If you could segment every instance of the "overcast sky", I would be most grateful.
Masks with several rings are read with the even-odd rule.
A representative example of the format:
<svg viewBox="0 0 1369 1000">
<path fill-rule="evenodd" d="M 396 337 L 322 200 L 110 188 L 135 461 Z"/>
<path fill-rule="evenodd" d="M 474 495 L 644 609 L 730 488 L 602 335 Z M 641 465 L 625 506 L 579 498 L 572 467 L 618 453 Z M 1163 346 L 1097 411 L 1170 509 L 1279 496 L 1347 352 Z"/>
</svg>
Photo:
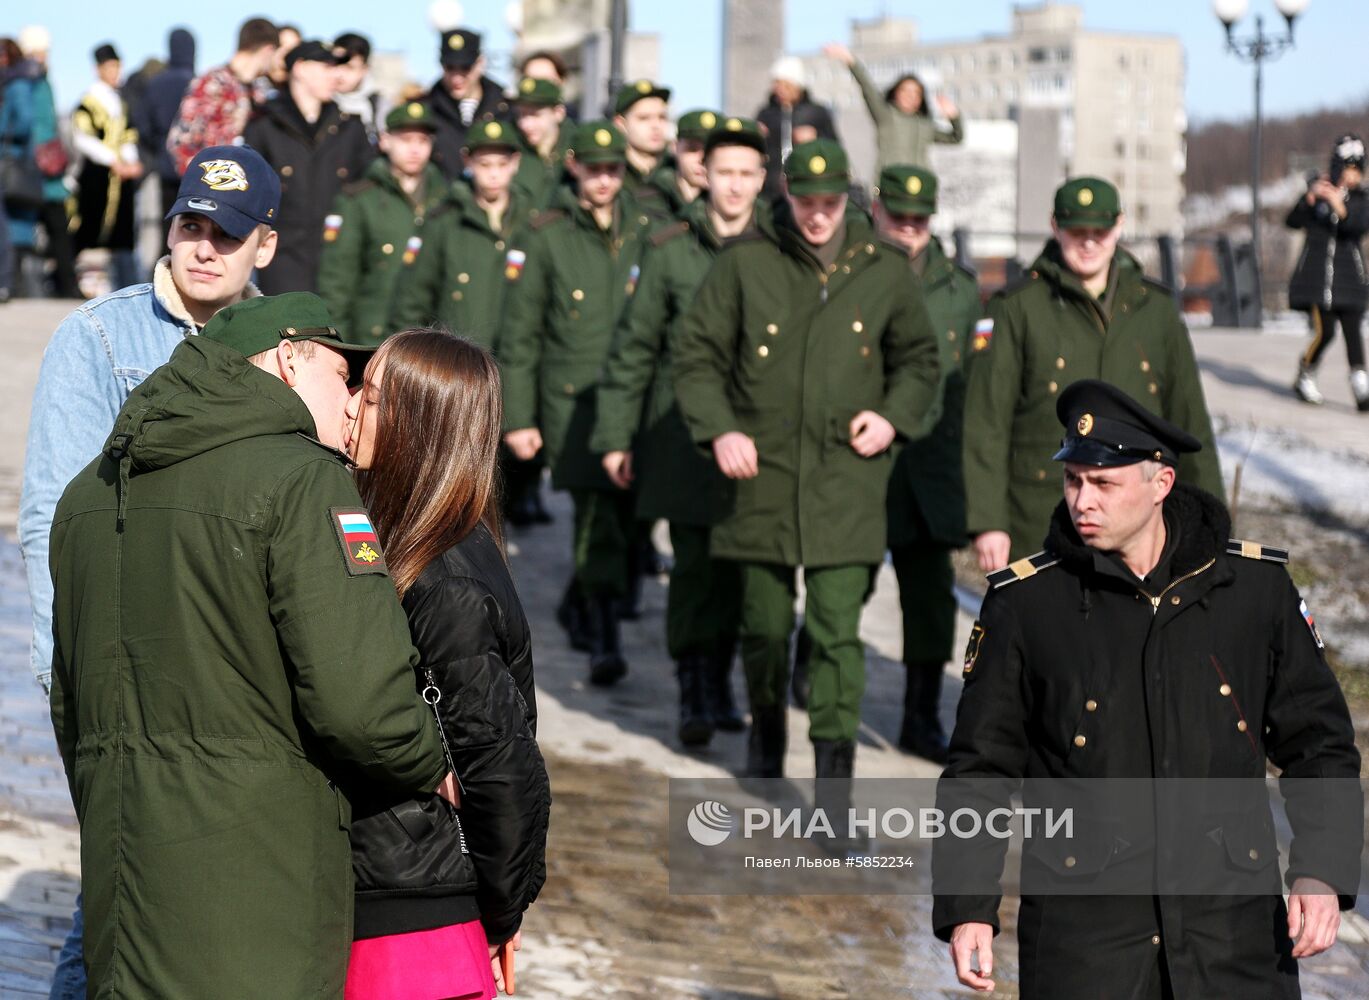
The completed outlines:
<svg viewBox="0 0 1369 1000">
<path fill-rule="evenodd" d="M 191 28 L 199 41 L 198 70 L 220 63 L 230 55 L 239 23 L 254 12 L 240 4 L 188 4 L 180 0 L 150 0 L 106 5 L 93 0 L 45 0 L 29 3 L 9 0 L 0 6 L 0 33 L 12 35 L 32 19 L 43 22 L 53 32 L 52 76 L 61 109 L 70 108 L 91 79 L 90 53 L 100 42 L 113 41 L 131 71 L 150 55 L 164 50 L 166 31 L 179 24 Z M 1188 111 L 1194 119 L 1249 117 L 1252 106 L 1252 67 L 1225 53 L 1223 32 L 1206 0 L 1082 0 L 1087 27 L 1178 34 L 1186 49 Z M 1364 0 L 1313 0 L 1298 24 L 1298 46 L 1266 68 L 1266 111 L 1275 115 L 1359 100 L 1369 95 L 1369 78 L 1359 70 L 1369 41 L 1369 3 Z M 811 52 L 830 39 L 845 39 L 849 20 L 887 14 L 917 18 L 923 40 L 955 40 L 1009 31 L 1012 3 L 1001 0 L 917 0 L 788 0 L 786 23 L 789 50 Z M 720 0 L 636 0 L 630 4 L 632 27 L 661 34 L 663 80 L 675 89 L 675 108 L 715 105 L 719 95 Z M 331 37 L 347 29 L 368 34 L 378 49 L 404 51 L 414 76 L 425 81 L 436 77 L 436 43 L 427 21 L 425 0 L 408 0 L 382 5 L 370 0 L 275 0 L 268 6 L 275 19 L 298 22 L 309 36 Z M 504 67 L 514 38 L 506 25 L 503 0 L 464 3 L 468 25 L 487 33 L 487 46 Z M 1272 0 L 1251 0 L 1245 29 L 1253 29 L 1253 14 L 1263 12 L 1268 26 L 1282 33 L 1283 23 Z"/>
</svg>

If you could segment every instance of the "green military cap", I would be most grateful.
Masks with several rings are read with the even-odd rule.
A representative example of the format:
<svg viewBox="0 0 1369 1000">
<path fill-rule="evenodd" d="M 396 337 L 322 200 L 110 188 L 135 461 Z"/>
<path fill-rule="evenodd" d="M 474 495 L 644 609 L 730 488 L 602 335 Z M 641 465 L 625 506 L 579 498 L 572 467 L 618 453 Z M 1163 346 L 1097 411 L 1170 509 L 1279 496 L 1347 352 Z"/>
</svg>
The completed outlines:
<svg viewBox="0 0 1369 1000">
<path fill-rule="evenodd" d="M 562 87 L 554 81 L 542 78 L 524 77 L 519 81 L 514 98 L 516 103 L 542 107 L 552 107 L 562 104 L 564 99 Z"/>
<path fill-rule="evenodd" d="M 712 130 L 718 126 L 721 116 L 713 110 L 698 109 L 687 112 L 677 120 L 677 134 L 679 138 L 699 140 L 704 141 Z"/>
<path fill-rule="evenodd" d="M 730 116 L 720 120 L 717 126 L 709 132 L 705 142 L 705 156 L 721 146 L 735 145 L 748 147 L 756 150 L 764 156 L 767 152 L 765 140 L 758 123 L 753 119 L 734 116 Z"/>
<path fill-rule="evenodd" d="M 642 99 L 650 97 L 658 97 L 665 101 L 669 101 L 671 94 L 670 88 L 662 87 L 647 79 L 641 79 L 628 83 L 619 88 L 614 100 L 614 113 L 620 115 L 625 113 L 633 104 Z"/>
<path fill-rule="evenodd" d="M 366 363 L 376 348 L 345 343 L 340 338 L 323 298 L 308 292 L 288 292 L 273 296 L 257 296 L 223 308 L 210 319 L 201 332 L 201 337 L 220 343 L 249 357 L 274 349 L 283 340 L 316 342 L 343 353 L 347 357 L 351 371 L 350 385 L 360 384 Z"/>
<path fill-rule="evenodd" d="M 507 122 L 491 119 L 474 122 L 467 133 L 464 147 L 467 152 L 473 152 L 490 149 L 505 149 L 518 150 L 519 140 L 515 126 Z"/>
<path fill-rule="evenodd" d="M 385 116 L 385 127 L 388 132 L 406 128 L 419 128 L 435 132 L 437 125 L 430 108 L 425 102 L 413 101 L 397 105 Z"/>
<path fill-rule="evenodd" d="M 1056 190 L 1054 202 L 1054 218 L 1062 228 L 1081 227 L 1110 227 L 1114 225 L 1121 213 L 1120 197 L 1117 188 L 1108 181 L 1095 177 L 1080 177 L 1069 180 Z"/>
<path fill-rule="evenodd" d="M 624 161 L 626 157 L 626 141 L 622 133 L 608 120 L 596 120 L 581 123 L 575 130 L 571 138 L 570 149 L 576 160 L 583 163 L 612 162 Z"/>
<path fill-rule="evenodd" d="M 906 165 L 891 165 L 883 170 L 879 176 L 877 188 L 879 200 L 888 211 L 905 215 L 933 215 L 936 211 L 938 180 L 935 174 L 927 169 Z"/>
<path fill-rule="evenodd" d="M 850 180 L 847 154 L 838 142 L 830 139 L 820 138 L 793 148 L 783 167 L 790 193 L 797 196 L 844 193 L 848 191 Z"/>
</svg>

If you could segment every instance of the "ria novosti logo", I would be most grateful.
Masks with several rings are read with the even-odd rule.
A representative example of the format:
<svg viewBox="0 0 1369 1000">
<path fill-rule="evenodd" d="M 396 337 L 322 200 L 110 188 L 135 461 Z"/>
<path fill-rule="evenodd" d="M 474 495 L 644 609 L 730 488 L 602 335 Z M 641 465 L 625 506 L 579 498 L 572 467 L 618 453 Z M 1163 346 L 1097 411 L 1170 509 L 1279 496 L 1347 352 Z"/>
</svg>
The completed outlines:
<svg viewBox="0 0 1369 1000">
<path fill-rule="evenodd" d="M 691 838 L 701 846 L 714 847 L 724 842 L 733 833 L 734 823 L 731 813 L 726 806 L 714 799 L 697 803 L 690 812 L 686 825 Z"/>
</svg>

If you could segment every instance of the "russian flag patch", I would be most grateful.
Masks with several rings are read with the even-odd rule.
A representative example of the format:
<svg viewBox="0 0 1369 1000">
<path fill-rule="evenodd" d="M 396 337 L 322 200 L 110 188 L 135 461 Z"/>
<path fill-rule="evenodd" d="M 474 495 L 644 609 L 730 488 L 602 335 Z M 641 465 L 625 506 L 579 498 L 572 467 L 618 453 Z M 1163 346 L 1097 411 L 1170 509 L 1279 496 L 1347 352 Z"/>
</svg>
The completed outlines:
<svg viewBox="0 0 1369 1000">
<path fill-rule="evenodd" d="M 520 276 L 526 260 L 526 252 L 516 249 L 512 249 L 507 252 L 504 273 L 507 280 L 516 281 Z"/>
<path fill-rule="evenodd" d="M 1315 624 L 1314 618 L 1304 599 L 1300 601 L 1299 610 L 1315 641 L 1318 649 L 1325 649 L 1324 643 Z"/>
<path fill-rule="evenodd" d="M 364 508 L 331 508 L 329 513 L 343 552 L 345 564 L 349 575 L 377 574 L 389 575 L 378 537 L 368 513 Z"/>
<path fill-rule="evenodd" d="M 975 326 L 972 341 L 972 350 L 977 352 L 987 349 L 993 336 L 994 320 L 986 317 L 978 321 Z"/>
</svg>

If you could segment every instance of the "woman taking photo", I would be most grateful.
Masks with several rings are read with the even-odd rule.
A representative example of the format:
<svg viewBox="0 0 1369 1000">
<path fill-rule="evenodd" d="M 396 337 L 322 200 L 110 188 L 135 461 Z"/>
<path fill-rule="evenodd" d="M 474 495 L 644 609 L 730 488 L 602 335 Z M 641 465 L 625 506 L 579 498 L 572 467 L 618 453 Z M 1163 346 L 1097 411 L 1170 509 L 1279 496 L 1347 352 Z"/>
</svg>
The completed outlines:
<svg viewBox="0 0 1369 1000">
<path fill-rule="evenodd" d="M 550 794 L 544 763 L 535 741 L 536 711 L 529 628 L 504 557 L 499 526 L 496 474 L 502 417 L 500 377 L 488 352 L 468 341 L 439 330 L 410 330 L 387 339 L 368 365 L 363 387 L 348 404 L 347 449 L 358 470 L 358 483 L 421 656 L 417 681 L 435 712 L 461 791 L 456 811 L 435 795 L 417 801 L 355 801 L 351 833 L 357 889 L 354 936 L 346 988 L 347 1000 L 420 1000 L 493 996 L 516 947 L 521 917 L 542 887 Z"/>
</svg>

